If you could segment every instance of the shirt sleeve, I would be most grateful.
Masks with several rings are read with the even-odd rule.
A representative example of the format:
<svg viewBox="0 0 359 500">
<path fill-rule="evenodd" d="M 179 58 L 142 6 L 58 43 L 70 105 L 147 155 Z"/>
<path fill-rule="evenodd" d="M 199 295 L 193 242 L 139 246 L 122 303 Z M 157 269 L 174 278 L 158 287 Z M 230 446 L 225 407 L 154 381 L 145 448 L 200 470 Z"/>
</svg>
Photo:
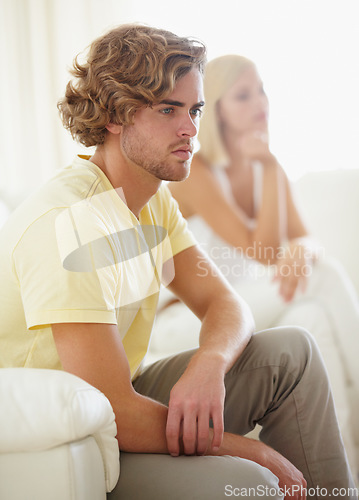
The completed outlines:
<svg viewBox="0 0 359 500">
<path fill-rule="evenodd" d="M 104 269 L 100 277 L 96 266 L 88 266 L 84 265 L 78 269 L 74 266 L 66 268 L 60 249 L 76 238 L 76 234 L 68 223 L 59 228 L 57 223 L 67 209 L 53 209 L 48 212 L 32 223 L 23 235 L 13 253 L 13 263 L 20 290 L 28 329 L 44 328 L 54 323 L 69 322 L 90 322 L 116 324 L 113 291 L 115 287 L 116 277 L 113 272 L 113 266 Z M 84 264 L 86 259 L 80 252 L 78 256 L 78 262 Z M 112 251 L 110 247 L 102 250 L 108 254 Z M 91 254 L 91 249 L 87 248 L 87 253 Z M 85 256 L 91 259 L 91 255 Z"/>
</svg>

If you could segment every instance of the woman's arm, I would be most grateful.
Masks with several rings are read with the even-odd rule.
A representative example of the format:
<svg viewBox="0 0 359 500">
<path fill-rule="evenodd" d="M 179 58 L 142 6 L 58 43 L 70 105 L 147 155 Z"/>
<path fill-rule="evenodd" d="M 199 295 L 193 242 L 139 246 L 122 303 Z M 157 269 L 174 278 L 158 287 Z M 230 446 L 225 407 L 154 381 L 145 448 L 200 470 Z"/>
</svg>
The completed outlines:
<svg viewBox="0 0 359 500">
<path fill-rule="evenodd" d="M 287 215 L 286 228 L 287 243 L 278 254 L 278 258 L 276 264 L 275 280 L 279 282 L 279 293 L 284 300 L 288 302 L 292 300 L 298 288 L 304 291 L 307 283 L 307 278 L 311 275 L 313 262 L 318 258 L 319 252 L 319 247 L 313 238 L 309 235 L 301 217 L 295 202 L 290 184 L 284 172 L 285 171 L 281 171 L 281 180 L 285 197 L 286 217 Z"/>
<path fill-rule="evenodd" d="M 173 195 L 177 200 L 184 216 L 188 217 L 194 214 L 200 215 L 213 230 L 218 235 L 234 247 L 239 248 L 245 253 L 250 249 L 250 255 L 255 257 L 258 261 L 268 264 L 276 262 L 276 255 L 280 242 L 278 195 L 278 171 L 280 167 L 274 157 L 270 156 L 265 163 L 263 170 L 263 189 L 256 227 L 252 230 L 245 224 L 241 211 L 232 197 L 230 198 L 224 193 L 215 176 L 198 153 L 193 159 L 190 176 L 184 182 L 178 183 L 171 183 L 169 186 Z"/>
</svg>

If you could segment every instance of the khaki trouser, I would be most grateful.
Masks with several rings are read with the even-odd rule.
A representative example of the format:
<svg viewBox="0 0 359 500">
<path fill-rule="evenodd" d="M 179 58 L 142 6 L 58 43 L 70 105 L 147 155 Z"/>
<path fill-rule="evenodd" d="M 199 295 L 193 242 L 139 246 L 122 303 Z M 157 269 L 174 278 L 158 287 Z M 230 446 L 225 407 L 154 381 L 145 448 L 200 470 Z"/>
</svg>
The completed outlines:
<svg viewBox="0 0 359 500">
<path fill-rule="evenodd" d="M 255 334 L 242 354 L 225 377 L 226 393 L 224 417 L 226 431 L 243 435 L 251 431 L 258 422 L 262 427 L 260 439 L 290 460 L 303 474 L 308 484 L 308 497 L 317 499 L 332 495 L 344 499 L 357 498 L 337 424 L 328 378 L 319 352 L 313 339 L 304 329 L 297 327 L 280 327 Z M 236 457 L 171 457 L 167 455 L 131 454 L 121 452 L 121 477 L 114 491 L 108 495 L 108 500 L 132 500 L 217 499 L 245 496 L 252 498 L 282 498 L 282 494 L 276 492 L 277 478 L 266 469 L 252 462 Z M 150 365 L 134 382 L 135 391 L 167 404 L 171 389 L 186 368 L 193 351 L 188 351 Z"/>
</svg>

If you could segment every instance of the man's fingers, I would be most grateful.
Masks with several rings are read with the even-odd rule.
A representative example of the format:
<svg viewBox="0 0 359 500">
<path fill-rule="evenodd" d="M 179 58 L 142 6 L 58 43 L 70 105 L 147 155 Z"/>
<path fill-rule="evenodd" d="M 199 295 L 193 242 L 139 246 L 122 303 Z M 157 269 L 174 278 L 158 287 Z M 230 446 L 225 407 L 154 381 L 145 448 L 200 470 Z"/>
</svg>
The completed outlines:
<svg viewBox="0 0 359 500">
<path fill-rule="evenodd" d="M 181 426 L 182 414 L 176 409 L 172 409 L 171 406 L 169 408 L 166 427 L 166 433 L 167 445 L 169 453 L 173 456 L 178 456 L 180 453 L 180 444 L 179 444 L 181 432 Z"/>
<path fill-rule="evenodd" d="M 186 411 L 183 422 L 183 441 L 184 453 L 187 455 L 193 455 L 196 453 L 197 437 L 197 416 L 194 410 L 195 409 L 191 409 Z"/>
<path fill-rule="evenodd" d="M 217 411 L 212 415 L 213 429 L 213 437 L 211 447 L 212 447 L 212 451 L 217 452 L 220 447 L 222 443 L 223 438 L 224 428 L 223 411 Z"/>
<path fill-rule="evenodd" d="M 181 452 L 187 455 L 202 454 L 214 447 L 215 452 L 221 445 L 224 431 L 223 412 L 225 393 L 224 383 L 217 380 L 213 383 L 202 384 L 199 389 L 194 387 L 191 391 L 186 390 L 185 394 L 176 386 L 172 389 L 170 398 L 167 418 L 166 433 L 167 445 L 169 453 L 173 456 L 178 456 Z M 210 427 L 210 419 L 213 423 L 213 435 Z"/>
<path fill-rule="evenodd" d="M 209 417 L 208 413 L 203 413 L 198 416 L 197 422 L 197 455 L 203 455 L 206 451 L 208 447 L 209 435 Z"/>
</svg>

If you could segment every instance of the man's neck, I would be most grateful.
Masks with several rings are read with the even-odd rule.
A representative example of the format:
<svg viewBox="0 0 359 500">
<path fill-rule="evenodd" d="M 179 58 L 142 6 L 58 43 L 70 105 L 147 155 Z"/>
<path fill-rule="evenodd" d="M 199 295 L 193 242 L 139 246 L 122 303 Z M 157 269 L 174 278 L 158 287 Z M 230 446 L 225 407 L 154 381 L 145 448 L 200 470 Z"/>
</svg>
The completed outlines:
<svg viewBox="0 0 359 500">
<path fill-rule="evenodd" d="M 110 148 L 102 146 L 98 146 L 94 154 L 89 160 L 99 167 L 107 177 L 114 188 L 122 188 L 126 201 L 128 207 L 134 215 L 138 218 L 143 207 L 148 203 L 151 198 L 158 190 L 162 181 L 156 178 L 142 168 L 132 162 L 127 161 Z"/>
</svg>

